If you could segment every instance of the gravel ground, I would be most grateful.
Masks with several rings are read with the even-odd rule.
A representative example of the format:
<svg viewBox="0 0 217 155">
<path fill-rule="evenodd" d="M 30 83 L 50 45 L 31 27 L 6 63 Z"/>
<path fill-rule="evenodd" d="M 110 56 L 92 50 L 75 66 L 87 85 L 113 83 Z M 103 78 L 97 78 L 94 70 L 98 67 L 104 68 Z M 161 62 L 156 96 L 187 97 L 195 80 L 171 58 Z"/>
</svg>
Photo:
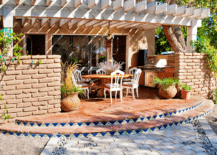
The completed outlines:
<svg viewBox="0 0 217 155">
<path fill-rule="evenodd" d="M 205 117 L 207 121 L 213 130 L 216 134 L 217 136 L 217 104 L 214 104 L 214 106 L 211 112 Z"/>
<path fill-rule="evenodd" d="M 19 137 L 12 135 L 6 135 L 0 134 L 0 155 L 40 155 L 40 154 L 43 150 L 45 146 L 49 140 L 51 138 L 45 137 L 41 138 L 35 137 Z"/>
</svg>

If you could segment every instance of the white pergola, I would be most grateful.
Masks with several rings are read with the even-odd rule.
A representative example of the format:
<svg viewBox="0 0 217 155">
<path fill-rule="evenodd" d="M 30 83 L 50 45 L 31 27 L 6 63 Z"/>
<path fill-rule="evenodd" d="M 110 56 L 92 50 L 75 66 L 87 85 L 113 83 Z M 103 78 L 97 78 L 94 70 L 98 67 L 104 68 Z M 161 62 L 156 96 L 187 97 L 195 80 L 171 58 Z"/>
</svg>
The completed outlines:
<svg viewBox="0 0 217 155">
<path fill-rule="evenodd" d="M 136 2 L 136 0 L 117 0 L 113 1 L 109 0 L 0 0 L 0 15 L 2 18 L 4 28 L 13 28 L 13 19 L 22 19 L 22 23 L 24 26 L 28 19 L 32 19 L 32 26 L 39 20 L 41 20 L 41 26 L 49 22 L 51 27 L 58 23 L 60 27 L 67 24 L 69 28 L 75 25 L 78 27 L 82 26 L 87 27 L 107 27 L 110 21 L 110 27 L 129 29 L 135 28 L 138 29 L 152 29 L 156 27 L 160 27 L 162 25 L 171 25 L 188 26 L 188 51 L 191 51 L 190 40 L 196 40 L 197 32 L 197 27 L 200 27 L 202 23 L 201 20 L 203 18 L 210 17 L 210 10 L 206 8 L 199 8 L 195 9 L 194 7 L 187 8 L 186 6 L 177 6 L 177 4 L 167 5 L 167 3 L 159 4 L 156 0 L 148 3 L 147 0 Z"/>
</svg>

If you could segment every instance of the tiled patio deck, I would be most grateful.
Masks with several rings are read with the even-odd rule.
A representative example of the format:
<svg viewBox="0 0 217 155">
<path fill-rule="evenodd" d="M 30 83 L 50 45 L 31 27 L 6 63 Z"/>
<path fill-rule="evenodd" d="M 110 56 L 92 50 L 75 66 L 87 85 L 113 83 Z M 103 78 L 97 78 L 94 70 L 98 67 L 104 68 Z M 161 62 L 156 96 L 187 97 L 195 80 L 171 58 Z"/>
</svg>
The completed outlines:
<svg viewBox="0 0 217 155">
<path fill-rule="evenodd" d="M 80 136 L 100 136 L 118 134 L 127 134 L 145 132 L 158 130 L 176 125 L 182 124 L 189 120 L 203 116 L 212 110 L 213 105 L 212 101 L 206 100 L 198 96 L 189 100 L 175 99 L 165 100 L 159 98 L 155 89 L 140 88 L 140 97 L 135 100 L 132 99 L 132 96 L 123 97 L 123 102 L 120 102 L 120 99 L 113 99 L 113 104 L 111 105 L 109 97 L 105 100 L 102 98 L 92 98 L 88 100 L 81 100 L 81 107 L 77 110 L 73 112 L 63 112 L 59 114 L 36 117 L 22 118 L 16 120 L 16 124 L 14 125 L 0 127 L 0 130 L 5 134 L 7 133 L 12 134 L 16 133 L 18 135 L 24 134 L 25 136 L 30 135 L 34 136 L 38 134 L 42 136 L 46 135 L 51 136 L 59 136 L 63 135 L 76 137 Z"/>
</svg>

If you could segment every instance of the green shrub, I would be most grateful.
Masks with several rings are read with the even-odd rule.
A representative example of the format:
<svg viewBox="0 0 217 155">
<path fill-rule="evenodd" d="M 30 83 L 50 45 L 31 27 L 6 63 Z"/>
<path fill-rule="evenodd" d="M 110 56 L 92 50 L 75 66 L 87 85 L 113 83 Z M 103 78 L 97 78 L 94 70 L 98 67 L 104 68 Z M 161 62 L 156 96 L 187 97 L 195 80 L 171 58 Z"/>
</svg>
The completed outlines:
<svg viewBox="0 0 217 155">
<path fill-rule="evenodd" d="M 212 93 L 211 95 L 212 99 L 216 105 L 217 103 L 217 89 L 215 89 Z"/>
<path fill-rule="evenodd" d="M 173 85 L 178 84 L 179 84 L 179 80 L 176 78 L 167 78 L 161 79 L 157 77 L 157 78 L 154 79 L 154 84 L 157 84 L 161 87 L 165 89 Z"/>
<path fill-rule="evenodd" d="M 191 86 L 185 84 L 181 84 L 182 90 L 188 91 L 192 90 Z"/>
<path fill-rule="evenodd" d="M 78 92 L 80 93 L 78 94 L 82 94 L 84 92 L 82 91 L 84 90 L 80 89 L 74 85 L 72 85 L 69 89 L 67 86 L 63 85 L 61 87 L 61 93 L 69 95 L 69 93 Z"/>
</svg>

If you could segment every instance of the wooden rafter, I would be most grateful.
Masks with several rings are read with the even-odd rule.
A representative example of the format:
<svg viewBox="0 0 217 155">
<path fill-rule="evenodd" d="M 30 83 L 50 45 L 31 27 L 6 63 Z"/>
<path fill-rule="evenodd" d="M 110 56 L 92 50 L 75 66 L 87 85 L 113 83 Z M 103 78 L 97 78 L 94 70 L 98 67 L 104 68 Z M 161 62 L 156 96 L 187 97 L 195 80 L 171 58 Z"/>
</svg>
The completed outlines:
<svg viewBox="0 0 217 155">
<path fill-rule="evenodd" d="M 54 0 L 46 0 L 46 5 L 47 7 L 50 6 L 53 1 Z"/>
<path fill-rule="evenodd" d="M 37 0 L 32 0 L 31 5 L 34 6 L 36 1 Z"/>
<path fill-rule="evenodd" d="M 69 22 L 71 19 L 61 19 L 59 22 L 59 27 L 61 27 Z"/>
<path fill-rule="evenodd" d="M 28 19 L 26 18 L 22 18 L 22 26 L 23 28 L 26 23 L 27 23 Z"/>
<path fill-rule="evenodd" d="M 50 19 L 48 18 L 42 18 L 41 23 L 41 27 L 42 27 L 48 22 L 49 22 Z"/>
<path fill-rule="evenodd" d="M 54 26 L 54 25 L 60 21 L 60 19 L 58 18 L 52 18 L 50 21 L 50 27 Z"/>
</svg>

